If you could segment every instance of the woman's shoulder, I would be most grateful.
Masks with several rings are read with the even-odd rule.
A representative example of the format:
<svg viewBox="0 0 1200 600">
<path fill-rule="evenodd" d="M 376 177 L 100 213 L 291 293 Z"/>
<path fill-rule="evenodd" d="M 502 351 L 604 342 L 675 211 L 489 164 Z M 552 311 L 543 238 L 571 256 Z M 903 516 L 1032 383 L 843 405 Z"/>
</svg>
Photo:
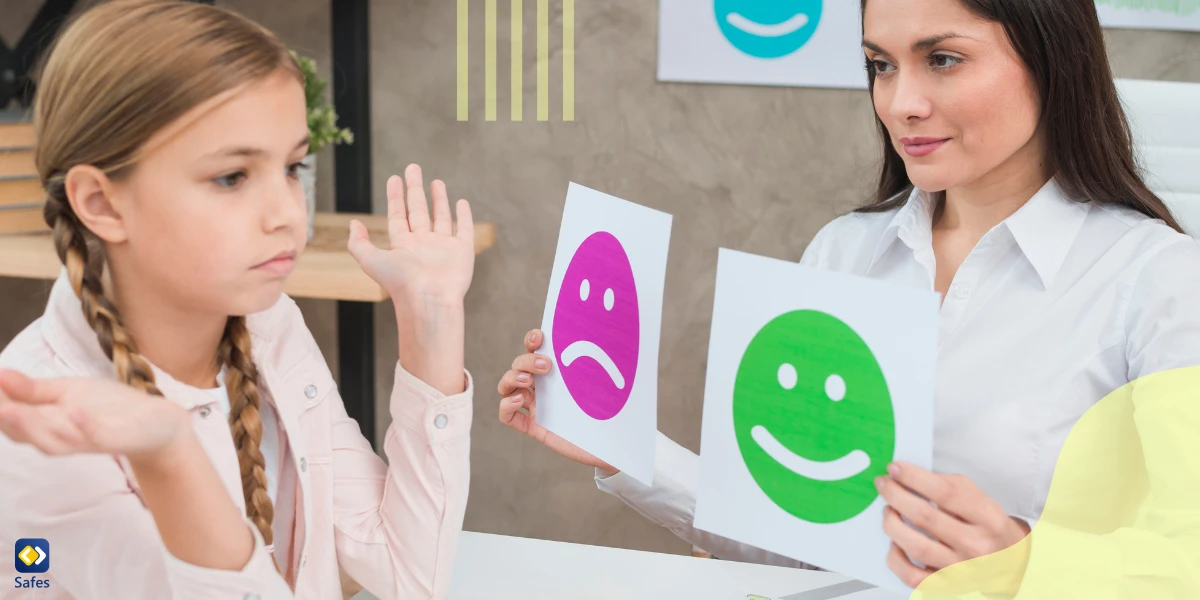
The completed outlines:
<svg viewBox="0 0 1200 600">
<path fill-rule="evenodd" d="M 893 221 L 899 208 L 877 212 L 851 212 L 838 217 L 822 226 L 811 241 L 801 260 L 802 264 L 837 270 L 855 270 L 854 265 L 863 262 L 865 247 L 873 250 Z"/>
<path fill-rule="evenodd" d="M 1173 228 L 1160 219 L 1154 218 L 1127 207 L 1114 205 L 1096 205 L 1099 210 L 1093 211 L 1097 218 L 1096 228 L 1109 232 L 1102 237 L 1111 237 L 1111 247 L 1121 245 L 1128 249 L 1132 259 L 1147 266 L 1165 263 L 1171 267 L 1200 269 L 1200 243 L 1194 238 Z"/>
</svg>

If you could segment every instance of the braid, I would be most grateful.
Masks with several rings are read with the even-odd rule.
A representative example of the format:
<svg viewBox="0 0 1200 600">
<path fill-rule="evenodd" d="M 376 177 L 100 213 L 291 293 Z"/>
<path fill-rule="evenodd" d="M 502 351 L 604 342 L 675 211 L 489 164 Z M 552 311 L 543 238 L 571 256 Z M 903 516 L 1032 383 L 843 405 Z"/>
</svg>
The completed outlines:
<svg viewBox="0 0 1200 600">
<path fill-rule="evenodd" d="M 274 507 L 268 494 L 265 461 L 260 448 L 262 437 L 262 424 L 260 416 L 260 394 L 257 386 L 258 372 L 252 360 L 250 351 L 251 341 L 244 317 L 230 317 L 218 353 L 219 359 L 226 368 L 226 384 L 231 404 L 229 420 L 241 470 L 241 477 L 247 514 L 259 529 L 266 544 L 273 543 L 272 523 L 274 515 Z"/>
<path fill-rule="evenodd" d="M 104 294 L 102 280 L 105 263 L 102 246 L 92 233 L 81 224 L 71 209 L 61 182 L 52 182 L 44 210 L 44 218 L 52 230 L 57 253 L 67 269 L 68 277 L 74 291 L 81 302 L 84 315 L 94 331 L 105 354 L 113 362 L 120 380 L 133 387 L 149 394 L 163 396 L 156 385 L 154 374 L 146 360 L 139 355 L 136 344 L 125 328 L 117 308 Z"/>
<path fill-rule="evenodd" d="M 56 250 L 67 271 L 70 283 L 81 303 L 85 317 L 93 329 L 106 356 L 113 361 L 119 379 L 132 387 L 153 395 L 162 396 L 148 362 L 139 354 L 136 344 L 125 328 L 117 308 L 104 294 L 102 279 L 105 262 L 102 244 L 78 219 L 71 208 L 61 181 L 51 181 L 43 216 L 51 228 Z M 274 508 L 266 491 L 265 463 L 259 447 L 262 438 L 256 368 L 250 357 L 250 337 L 243 317 L 231 317 L 228 322 L 218 353 L 221 363 L 227 367 L 226 384 L 231 400 L 230 423 L 239 461 L 247 514 L 259 529 L 266 544 L 271 544 Z"/>
</svg>

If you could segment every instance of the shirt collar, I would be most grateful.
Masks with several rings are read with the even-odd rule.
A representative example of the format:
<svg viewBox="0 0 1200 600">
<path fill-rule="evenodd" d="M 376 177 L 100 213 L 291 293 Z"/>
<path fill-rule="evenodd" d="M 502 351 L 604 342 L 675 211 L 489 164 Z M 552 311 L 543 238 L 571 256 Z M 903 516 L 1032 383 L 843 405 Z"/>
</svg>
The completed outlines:
<svg viewBox="0 0 1200 600">
<path fill-rule="evenodd" d="M 1053 177 L 1024 205 L 1004 221 L 1004 225 L 1012 235 L 1022 252 L 1038 274 L 1045 288 L 1049 288 L 1059 272 L 1091 208 L 1091 204 L 1070 199 L 1063 192 Z"/>
<path fill-rule="evenodd" d="M 1075 201 L 1065 196 L 1053 177 L 1028 201 L 1003 223 L 1035 270 L 1045 288 L 1050 288 L 1091 208 L 1091 203 Z M 877 245 L 871 263 L 872 268 L 898 239 L 917 254 L 931 245 L 932 216 L 936 207 L 933 194 L 914 189 L 906 202 L 894 215 Z"/>
<path fill-rule="evenodd" d="M 926 246 L 931 246 L 932 217 L 935 207 L 932 195 L 915 188 L 909 194 L 907 201 L 898 209 L 889 223 L 875 249 L 868 273 L 898 239 L 915 252 Z"/>
</svg>

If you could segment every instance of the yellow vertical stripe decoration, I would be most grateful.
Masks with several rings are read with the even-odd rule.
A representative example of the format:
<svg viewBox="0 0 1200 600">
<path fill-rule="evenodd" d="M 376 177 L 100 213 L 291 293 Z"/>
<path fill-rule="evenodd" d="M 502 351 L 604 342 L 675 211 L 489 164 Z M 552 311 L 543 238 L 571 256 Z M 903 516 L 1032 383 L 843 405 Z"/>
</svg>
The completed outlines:
<svg viewBox="0 0 1200 600">
<path fill-rule="evenodd" d="M 485 121 L 496 121 L 497 81 L 496 76 L 497 56 L 497 31 L 496 0 L 485 0 Z"/>
<path fill-rule="evenodd" d="M 548 121 L 549 65 L 549 14 L 548 0 L 538 0 L 537 29 L 537 121 Z"/>
<path fill-rule="evenodd" d="M 510 17 L 511 33 L 511 121 L 523 121 L 523 23 L 522 0 L 511 0 L 511 13 Z"/>
<path fill-rule="evenodd" d="M 469 91 L 468 82 L 469 58 L 468 25 L 469 19 L 468 0 L 458 0 L 457 5 L 457 121 L 468 121 L 468 111 Z"/>
<path fill-rule="evenodd" d="M 575 70 L 574 60 L 575 56 L 574 35 L 574 0 L 563 0 L 563 121 L 574 121 L 574 80 Z"/>
</svg>

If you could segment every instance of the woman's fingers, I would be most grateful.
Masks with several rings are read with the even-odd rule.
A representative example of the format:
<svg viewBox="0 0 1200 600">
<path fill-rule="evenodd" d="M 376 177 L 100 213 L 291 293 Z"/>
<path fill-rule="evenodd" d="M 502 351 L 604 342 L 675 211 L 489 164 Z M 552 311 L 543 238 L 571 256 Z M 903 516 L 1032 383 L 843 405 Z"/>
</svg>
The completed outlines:
<svg viewBox="0 0 1200 600">
<path fill-rule="evenodd" d="M 432 213 L 433 217 L 432 226 L 434 232 L 441 234 L 450 235 L 452 231 L 453 223 L 450 211 L 449 203 L 446 186 L 444 182 L 440 180 L 434 180 L 431 184 L 430 189 L 432 200 Z"/>
<path fill-rule="evenodd" d="M 551 363 L 550 358 L 544 355 L 531 353 L 518 356 L 513 362 L 512 369 L 538 375 L 549 373 L 551 369 Z"/>
<path fill-rule="evenodd" d="M 900 547 L 893 543 L 890 548 L 887 558 L 887 564 L 891 571 L 896 574 L 899 579 L 911 588 L 917 588 L 925 578 L 934 573 L 932 569 L 927 568 L 923 569 L 918 567 L 911 562 Z"/>
<path fill-rule="evenodd" d="M 531 415 L 524 414 L 521 409 L 531 402 L 529 390 L 522 390 L 514 395 L 503 398 L 500 403 L 499 418 L 502 423 L 522 433 L 529 434 L 534 422 Z"/>
<path fill-rule="evenodd" d="M 896 545 L 900 547 L 909 558 L 922 563 L 929 567 L 936 569 L 944 568 L 959 561 L 953 551 L 942 543 L 923 534 L 904 522 L 898 512 L 888 505 L 884 510 L 884 530 Z"/>
<path fill-rule="evenodd" d="M 502 377 L 498 385 L 498 393 L 503 397 L 507 397 L 512 395 L 522 389 L 530 388 L 533 384 L 533 378 L 531 374 L 524 371 L 510 370 Z"/>
<path fill-rule="evenodd" d="M 938 474 L 905 462 L 896 462 L 889 466 L 889 473 L 894 480 L 934 503 L 944 511 L 972 524 L 989 525 L 989 520 L 992 516 L 989 511 L 989 498 L 978 489 L 970 479 L 960 475 Z"/>
<path fill-rule="evenodd" d="M 527 353 L 532 353 L 541 347 L 543 342 L 543 332 L 539 329 L 533 329 L 527 333 L 524 339 L 525 346 Z"/>
<path fill-rule="evenodd" d="M 429 208 L 423 185 L 422 172 L 420 166 L 411 163 L 405 170 L 405 179 L 406 187 L 405 192 L 408 215 L 408 224 L 411 231 L 415 233 L 431 231 Z"/>
<path fill-rule="evenodd" d="M 889 477 L 881 477 L 880 494 L 890 508 L 909 520 L 914 526 L 937 538 L 950 547 L 959 548 L 970 535 L 970 527 L 954 516 L 947 513 L 907 488 L 896 480 Z"/>
</svg>

